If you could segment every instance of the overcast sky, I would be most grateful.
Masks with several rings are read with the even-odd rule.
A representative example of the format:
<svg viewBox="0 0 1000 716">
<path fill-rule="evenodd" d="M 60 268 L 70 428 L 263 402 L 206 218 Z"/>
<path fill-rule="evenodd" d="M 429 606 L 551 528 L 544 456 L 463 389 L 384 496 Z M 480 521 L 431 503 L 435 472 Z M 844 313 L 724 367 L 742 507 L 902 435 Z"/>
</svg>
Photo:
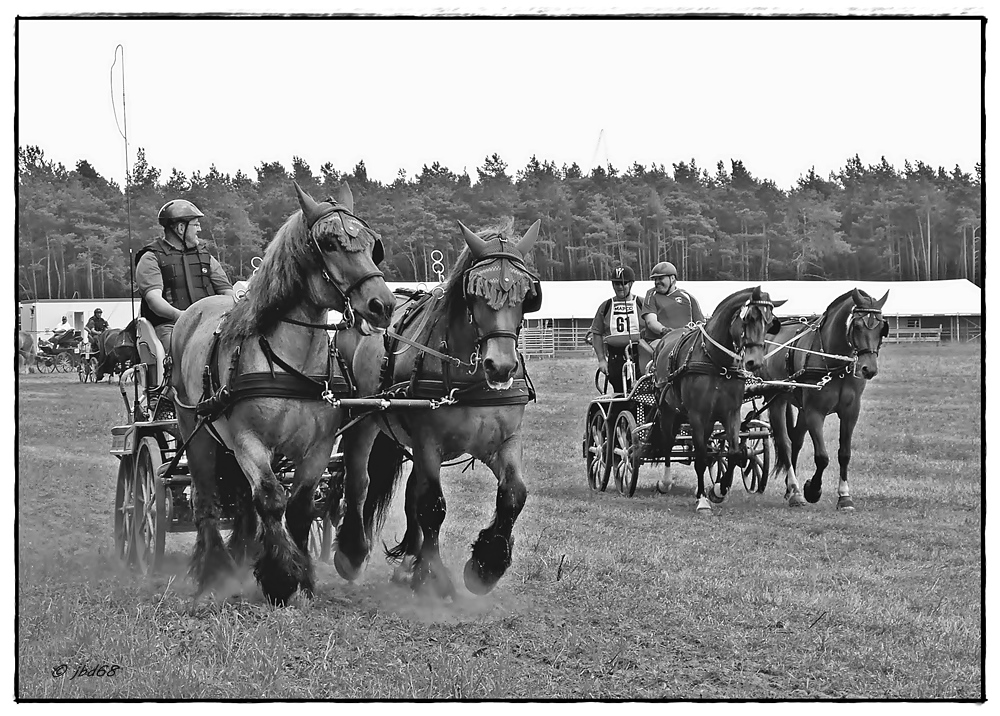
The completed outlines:
<svg viewBox="0 0 1000 716">
<path fill-rule="evenodd" d="M 84 158 L 103 175 L 121 182 L 125 172 L 124 146 L 113 109 L 122 123 L 121 55 L 112 74 L 116 45 L 123 45 L 130 163 L 141 146 L 166 179 L 173 167 L 189 175 L 214 165 L 230 175 L 241 169 L 252 178 L 261 162 L 279 161 L 288 169 L 294 155 L 307 160 L 316 175 L 324 161 L 345 172 L 363 159 L 372 178 L 391 183 L 401 168 L 409 178 L 434 161 L 473 178 L 488 154 L 499 153 L 513 175 L 533 155 L 560 165 L 576 162 L 586 171 L 606 161 L 623 170 L 633 163 L 666 165 L 692 159 L 714 174 L 716 162 L 741 158 L 751 173 L 788 188 L 813 165 L 823 177 L 857 153 L 865 164 L 877 163 L 883 155 L 898 168 L 907 159 L 971 171 L 981 155 L 981 29 L 978 20 L 686 20 L 164 20 L 22 20 L 18 26 L 18 144 L 40 146 L 48 157 L 71 167 Z"/>
</svg>

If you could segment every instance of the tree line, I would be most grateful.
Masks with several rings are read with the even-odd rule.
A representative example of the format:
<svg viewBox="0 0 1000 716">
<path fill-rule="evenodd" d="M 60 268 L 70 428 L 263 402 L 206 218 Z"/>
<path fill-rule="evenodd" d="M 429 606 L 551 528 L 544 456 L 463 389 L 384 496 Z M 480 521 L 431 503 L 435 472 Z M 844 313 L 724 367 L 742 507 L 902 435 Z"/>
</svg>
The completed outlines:
<svg viewBox="0 0 1000 716">
<path fill-rule="evenodd" d="M 201 237 L 233 280 L 250 276 L 252 258 L 261 255 L 273 234 L 298 207 L 291 180 L 319 199 L 330 195 L 343 179 L 350 183 L 357 213 L 382 235 L 388 255 L 382 267 L 389 281 L 435 280 L 430 253 L 439 248 L 450 267 L 463 246 L 457 220 L 476 230 L 513 216 L 519 230 L 542 218 L 541 234 L 533 254 L 534 266 L 544 280 L 607 279 L 614 266 L 624 262 L 644 278 L 655 263 L 667 259 L 677 266 L 682 280 L 914 280 L 967 278 L 982 286 L 982 168 L 978 162 L 971 173 L 907 161 L 900 170 L 885 161 L 865 167 L 856 155 L 825 179 L 811 170 L 787 191 L 751 174 L 740 160 L 717 164 L 714 174 L 690 162 L 646 167 L 636 163 L 623 172 L 610 165 L 584 173 L 577 164 L 559 166 L 534 158 L 512 174 L 498 154 L 487 157 L 473 179 L 434 162 L 411 180 L 402 170 L 391 184 L 369 180 L 363 160 L 347 173 L 323 163 L 317 174 L 298 156 L 287 170 L 280 162 L 261 163 L 254 179 L 239 171 L 234 177 L 212 168 L 189 177 L 173 168 L 167 178 L 138 151 L 124 188 L 100 175 L 87 160 L 80 159 L 73 170 L 45 158 L 43 149 L 31 145 L 18 150 L 18 241 L 17 282 L 19 299 L 124 297 L 130 294 L 129 254 L 162 233 L 156 221 L 157 210 L 171 198 L 191 199 L 205 214 Z"/>
</svg>

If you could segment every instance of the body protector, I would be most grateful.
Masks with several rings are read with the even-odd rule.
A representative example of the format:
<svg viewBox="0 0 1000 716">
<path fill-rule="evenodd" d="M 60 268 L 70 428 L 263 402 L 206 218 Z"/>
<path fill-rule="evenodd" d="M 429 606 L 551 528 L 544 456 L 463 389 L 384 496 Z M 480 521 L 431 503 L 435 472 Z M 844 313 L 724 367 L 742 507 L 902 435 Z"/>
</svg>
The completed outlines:
<svg viewBox="0 0 1000 716">
<path fill-rule="evenodd" d="M 184 310 L 200 299 L 216 294 L 211 278 L 211 255 L 199 246 L 182 251 L 171 246 L 162 240 L 157 240 L 141 248 L 136 257 L 136 263 L 147 252 L 153 252 L 161 272 L 163 284 L 163 298 L 172 306 L 180 310 Z M 141 304 L 141 316 L 148 319 L 154 327 L 171 321 L 154 312 L 143 297 Z"/>
</svg>

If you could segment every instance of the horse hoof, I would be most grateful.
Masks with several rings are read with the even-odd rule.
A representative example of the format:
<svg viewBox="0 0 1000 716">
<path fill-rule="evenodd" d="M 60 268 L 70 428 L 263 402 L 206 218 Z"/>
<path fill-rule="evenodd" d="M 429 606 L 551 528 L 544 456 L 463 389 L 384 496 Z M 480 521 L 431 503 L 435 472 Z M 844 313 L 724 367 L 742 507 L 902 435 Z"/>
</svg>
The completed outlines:
<svg viewBox="0 0 1000 716">
<path fill-rule="evenodd" d="M 854 511 L 855 508 L 852 500 L 849 496 L 845 496 L 839 498 L 837 506 L 837 510 L 849 513 Z"/>
<path fill-rule="evenodd" d="M 696 514 L 706 514 L 710 515 L 712 512 L 712 507 L 710 502 L 703 496 L 698 499 L 696 507 Z"/>
<path fill-rule="evenodd" d="M 809 479 L 803 486 L 803 493 L 806 501 L 813 504 L 819 501 L 822 493 L 822 487 L 818 486 L 814 487 L 814 483 Z"/>
<path fill-rule="evenodd" d="M 470 558 L 465 565 L 463 578 L 466 588 L 472 593 L 478 596 L 483 596 L 487 594 L 492 590 L 496 583 L 496 578 L 490 583 L 482 574 L 482 566 L 475 559 Z"/>
<path fill-rule="evenodd" d="M 672 488 L 672 483 L 664 483 L 661 481 L 656 482 L 656 492 L 664 495 L 668 494 Z"/>
<path fill-rule="evenodd" d="M 455 598 L 455 590 L 450 578 L 446 573 L 438 571 L 422 564 L 415 569 L 411 583 L 411 589 L 417 593 L 425 593 L 429 592 L 440 599 Z"/>
<path fill-rule="evenodd" d="M 362 570 L 364 563 L 357 566 L 353 566 L 348 558 L 338 549 L 334 555 L 334 566 L 339 575 L 345 580 L 349 582 L 353 582 L 357 580 Z"/>
<path fill-rule="evenodd" d="M 721 495 L 716 493 L 716 486 L 714 486 L 707 491 L 707 496 L 710 501 L 716 504 L 719 504 L 723 503 L 725 499 L 725 494 Z"/>
<path fill-rule="evenodd" d="M 788 503 L 788 507 L 793 508 L 803 507 L 807 504 L 801 493 L 797 492 L 792 492 L 787 498 Z"/>
</svg>

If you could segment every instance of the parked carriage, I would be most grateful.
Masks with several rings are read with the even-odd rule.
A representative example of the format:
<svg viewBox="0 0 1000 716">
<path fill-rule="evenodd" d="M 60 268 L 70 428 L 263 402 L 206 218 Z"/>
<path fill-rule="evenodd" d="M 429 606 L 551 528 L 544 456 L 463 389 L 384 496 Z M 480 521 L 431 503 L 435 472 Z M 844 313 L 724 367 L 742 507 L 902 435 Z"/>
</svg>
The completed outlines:
<svg viewBox="0 0 1000 716">
<path fill-rule="evenodd" d="M 50 373 L 59 372 L 65 373 L 75 369 L 78 365 L 81 346 L 84 342 L 81 331 L 75 330 L 68 330 L 54 336 L 50 340 L 39 339 L 37 343 L 37 350 L 35 358 L 36 369 L 40 372 L 46 372 Z"/>
<path fill-rule="evenodd" d="M 671 463 L 692 464 L 694 460 L 694 447 L 689 425 L 683 424 L 669 455 L 658 449 L 656 438 L 649 433 L 655 429 L 654 414 L 659 394 L 653 373 L 637 375 L 637 343 L 627 347 L 627 358 L 623 371 L 624 393 L 608 393 L 608 378 L 599 372 L 595 376 L 595 386 L 601 394 L 588 404 L 583 442 L 583 454 L 586 464 L 588 484 L 594 491 L 605 491 L 613 475 L 616 489 L 626 497 L 634 497 L 641 465 Z M 741 468 L 744 487 L 747 492 L 764 492 L 771 467 L 773 451 L 770 425 L 760 417 L 766 408 L 759 388 L 748 382 L 745 393 L 745 403 L 748 408 L 739 430 L 739 448 L 747 457 L 746 464 Z M 727 458 L 723 449 L 725 434 L 721 425 L 717 423 L 709 441 L 710 462 L 705 474 L 712 485 L 725 470 Z"/>
</svg>

